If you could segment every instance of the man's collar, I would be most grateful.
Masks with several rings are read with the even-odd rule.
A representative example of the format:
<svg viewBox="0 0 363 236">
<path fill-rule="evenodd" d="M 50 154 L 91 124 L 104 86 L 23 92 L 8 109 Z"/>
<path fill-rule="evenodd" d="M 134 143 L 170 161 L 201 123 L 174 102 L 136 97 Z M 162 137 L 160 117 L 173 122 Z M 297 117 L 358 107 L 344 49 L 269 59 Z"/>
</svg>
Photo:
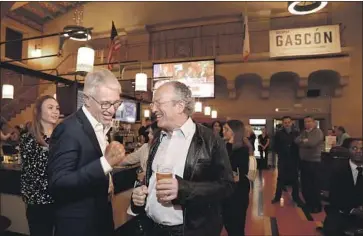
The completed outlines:
<svg viewBox="0 0 363 236">
<path fill-rule="evenodd" d="M 187 138 L 194 133 L 195 129 L 195 125 L 191 118 L 189 117 L 185 123 L 180 127 L 180 129 L 185 137 L 186 138 Z"/>
<path fill-rule="evenodd" d="M 101 124 L 103 123 L 98 122 L 88 110 L 85 106 L 82 106 L 82 110 L 87 118 L 91 124 L 92 128 L 95 130 L 96 130 L 98 126 L 99 127 L 101 126 L 104 132 L 106 133 L 110 130 L 111 126 L 105 127 Z"/>
<path fill-rule="evenodd" d="M 358 165 L 354 163 L 350 158 L 349 160 L 350 166 L 352 170 L 356 170 L 358 166 Z"/>
<path fill-rule="evenodd" d="M 179 128 L 173 130 L 173 132 L 179 130 L 180 130 L 182 134 L 183 134 L 185 138 L 188 138 L 189 136 L 194 134 L 195 128 L 195 124 L 191 118 L 189 117 L 183 125 Z M 168 136 L 168 133 L 166 131 L 162 130 L 160 133 Z"/>
</svg>

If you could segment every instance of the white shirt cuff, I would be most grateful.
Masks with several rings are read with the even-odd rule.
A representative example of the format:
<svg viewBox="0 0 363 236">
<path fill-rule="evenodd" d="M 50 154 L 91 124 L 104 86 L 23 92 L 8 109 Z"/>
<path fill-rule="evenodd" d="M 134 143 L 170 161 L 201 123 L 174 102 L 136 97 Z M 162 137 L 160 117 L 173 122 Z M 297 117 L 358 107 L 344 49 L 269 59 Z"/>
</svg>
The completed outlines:
<svg viewBox="0 0 363 236">
<path fill-rule="evenodd" d="M 103 155 L 100 159 L 101 163 L 101 165 L 105 174 L 105 175 L 109 174 L 112 170 L 113 169 L 108 162 L 104 156 Z"/>
</svg>

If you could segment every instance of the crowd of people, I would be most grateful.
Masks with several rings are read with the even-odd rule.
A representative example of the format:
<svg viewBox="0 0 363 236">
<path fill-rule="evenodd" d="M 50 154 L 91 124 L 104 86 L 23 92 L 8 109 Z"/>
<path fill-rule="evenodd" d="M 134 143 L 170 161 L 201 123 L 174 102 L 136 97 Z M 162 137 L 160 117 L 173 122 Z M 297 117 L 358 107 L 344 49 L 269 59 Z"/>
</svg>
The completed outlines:
<svg viewBox="0 0 363 236">
<path fill-rule="evenodd" d="M 120 84 L 112 73 L 106 69 L 88 73 L 84 87 L 84 106 L 59 124 L 59 104 L 52 96 L 41 96 L 35 104 L 32 122 L 12 134 L 1 133 L 1 140 L 18 140 L 22 163 L 21 186 L 22 197 L 27 206 L 26 213 L 31 236 L 47 235 L 66 236 L 72 235 L 85 236 L 131 235 L 156 236 L 219 236 L 224 226 L 229 236 L 244 236 L 251 183 L 256 169 L 253 163 L 256 137 L 262 162 L 262 170 L 267 168 L 268 152 L 272 150 L 278 155 L 278 172 L 275 196 L 270 203 L 278 203 L 286 186 L 292 186 L 292 198 L 297 205 L 313 213 L 322 211 L 319 181 L 319 173 L 324 142 L 323 132 L 317 127 L 314 118 L 308 115 L 304 119 L 305 129 L 298 132 L 289 116 L 282 117 L 282 127 L 270 138 L 265 127 L 257 138 L 251 127 L 238 120 L 229 120 L 224 123 L 215 120 L 210 129 L 192 120 L 194 109 L 194 99 L 190 90 L 185 84 L 175 81 L 165 83 L 156 90 L 150 107 L 153 115 L 138 131 L 145 143 L 133 153 L 126 155 L 123 145 L 115 141 L 108 142 L 107 134 L 111 127 L 113 116 L 122 102 Z M 348 228 L 361 225 L 363 212 L 362 139 L 351 139 L 342 127 L 337 127 L 328 134 L 337 136 L 335 147 L 344 147 L 348 157 L 347 163 L 332 174 L 334 183 L 329 190 L 330 206 L 324 225 L 324 231 L 328 236 L 340 235 Z M 115 166 L 141 163 L 128 211 L 133 218 L 115 231 L 112 210 L 113 183 L 111 173 Z M 160 178 L 158 174 L 161 166 L 168 166 L 172 171 L 172 178 Z M 304 199 L 300 199 L 300 187 Z"/>
</svg>

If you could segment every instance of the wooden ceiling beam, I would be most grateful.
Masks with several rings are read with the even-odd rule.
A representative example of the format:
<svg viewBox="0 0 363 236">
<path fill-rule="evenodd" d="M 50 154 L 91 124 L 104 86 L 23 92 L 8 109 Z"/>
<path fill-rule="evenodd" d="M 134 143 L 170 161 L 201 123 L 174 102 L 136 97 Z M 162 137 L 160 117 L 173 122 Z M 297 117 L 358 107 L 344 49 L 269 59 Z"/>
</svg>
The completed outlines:
<svg viewBox="0 0 363 236">
<path fill-rule="evenodd" d="M 30 6 L 35 8 L 37 10 L 42 12 L 45 16 L 50 18 L 53 19 L 54 19 L 54 17 L 52 13 L 48 10 L 42 7 L 39 3 L 35 2 L 31 2 L 33 3 L 30 3 Z"/>
<path fill-rule="evenodd" d="M 48 3 L 52 5 L 56 8 L 63 14 L 67 12 L 67 9 L 59 4 L 58 4 L 55 2 L 49 1 Z"/>
<path fill-rule="evenodd" d="M 30 3 L 26 1 L 24 2 L 15 2 L 10 9 L 10 11 L 12 11 L 18 8 L 22 7 L 27 4 Z"/>
<path fill-rule="evenodd" d="M 20 15 L 40 25 L 43 25 L 45 21 L 44 20 L 41 16 L 39 16 L 36 14 L 25 9 L 25 8 L 21 8 L 16 11 L 16 14 Z"/>
</svg>

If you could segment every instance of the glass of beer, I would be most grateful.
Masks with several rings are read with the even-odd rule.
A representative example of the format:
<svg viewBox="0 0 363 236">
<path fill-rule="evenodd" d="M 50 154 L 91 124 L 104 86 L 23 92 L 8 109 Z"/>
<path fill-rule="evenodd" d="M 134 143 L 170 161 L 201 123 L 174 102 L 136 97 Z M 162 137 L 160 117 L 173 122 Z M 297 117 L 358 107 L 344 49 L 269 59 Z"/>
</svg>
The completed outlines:
<svg viewBox="0 0 363 236">
<path fill-rule="evenodd" d="M 173 170 L 172 166 L 163 164 L 158 164 L 157 166 L 156 177 L 157 181 L 161 180 L 162 179 L 169 179 L 173 178 Z"/>
</svg>

